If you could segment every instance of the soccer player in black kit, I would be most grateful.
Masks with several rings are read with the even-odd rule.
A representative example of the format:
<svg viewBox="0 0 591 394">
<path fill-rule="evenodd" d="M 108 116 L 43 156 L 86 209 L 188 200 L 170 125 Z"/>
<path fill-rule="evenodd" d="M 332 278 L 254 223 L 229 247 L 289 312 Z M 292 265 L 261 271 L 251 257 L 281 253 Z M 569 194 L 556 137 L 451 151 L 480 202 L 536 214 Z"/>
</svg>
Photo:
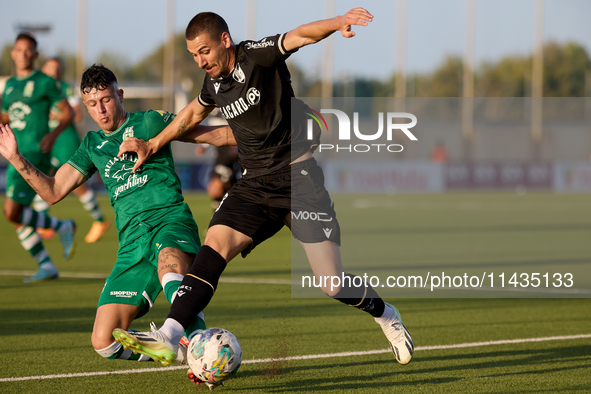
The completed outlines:
<svg viewBox="0 0 591 394">
<path fill-rule="evenodd" d="M 303 114 L 306 107 L 301 103 L 302 111 L 292 110 L 291 101 L 294 96 L 286 61 L 289 56 L 303 46 L 315 43 L 338 31 L 346 38 L 354 37 L 353 25 L 366 26 L 374 18 L 366 9 L 356 8 L 342 16 L 306 24 L 284 34 L 234 44 L 225 21 L 215 13 L 200 13 L 193 18 L 186 29 L 187 48 L 197 64 L 207 72 L 200 95 L 179 113 L 175 120 L 156 137 L 148 141 L 129 138 L 120 146 L 120 155 L 131 150 L 139 154 L 133 172 L 149 157 L 170 141 L 200 123 L 217 106 L 232 128 L 239 151 L 239 160 L 244 170 L 241 178 L 226 196 L 212 217 L 205 240 L 179 290 L 186 293 L 175 299 L 167 319 L 160 330 L 142 333 L 116 329 L 114 333 L 123 345 L 154 358 L 167 366 L 172 360 L 184 329 L 211 300 L 226 264 L 240 253 L 245 257 L 252 249 L 287 225 L 303 247 L 315 276 L 334 276 L 352 279 L 356 276 L 344 273 L 340 255 L 340 231 L 332 201 L 324 186 L 324 175 L 311 154 L 319 141 L 305 139 L 306 118 Z M 368 284 L 363 287 L 353 287 L 354 280 L 346 281 L 339 289 L 321 288 L 328 296 L 369 313 L 383 329 L 398 362 L 404 365 L 411 361 L 414 349 L 412 338 L 403 324 L 396 308 L 384 302 Z M 300 210 L 326 213 L 333 220 L 321 222 L 301 219 Z"/>
</svg>

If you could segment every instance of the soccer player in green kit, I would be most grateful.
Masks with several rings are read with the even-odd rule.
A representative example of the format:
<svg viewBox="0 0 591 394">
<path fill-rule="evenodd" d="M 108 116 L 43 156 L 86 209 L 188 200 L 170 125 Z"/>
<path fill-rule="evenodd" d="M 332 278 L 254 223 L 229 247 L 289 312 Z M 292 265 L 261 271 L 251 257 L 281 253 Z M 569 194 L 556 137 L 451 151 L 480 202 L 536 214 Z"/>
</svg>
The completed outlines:
<svg viewBox="0 0 591 394">
<path fill-rule="evenodd" d="M 101 239 L 109 227 L 109 222 L 104 219 L 103 214 L 100 208 L 95 194 L 93 190 L 85 185 L 82 185 L 72 192 L 78 199 L 86 211 L 92 217 L 93 222 L 89 232 L 83 239 L 88 243 L 93 243 Z M 52 171 L 55 171 L 67 162 L 74 153 L 80 144 L 80 139 L 73 122 L 61 133 L 51 151 L 51 163 Z M 61 59 L 54 57 L 49 57 L 43 64 L 41 70 L 44 74 L 54 78 L 74 111 L 74 122 L 78 122 L 82 117 L 82 111 L 80 107 L 80 100 L 74 93 L 74 89 L 63 80 L 63 68 Z M 50 205 L 37 195 L 33 201 L 33 208 L 37 211 L 47 211 Z M 52 131 L 59 123 L 58 118 L 60 114 L 58 109 L 53 108 L 49 115 L 49 127 Z M 51 238 L 53 231 L 52 229 L 36 229 L 42 238 Z"/>
<path fill-rule="evenodd" d="M 83 73 L 81 88 L 83 101 L 91 117 L 100 127 L 99 131 L 87 133 L 80 146 L 67 163 L 61 166 L 53 178 L 43 174 L 22 156 L 10 127 L 0 127 L 0 153 L 11 163 L 42 198 L 52 204 L 59 201 L 90 178 L 97 171 L 101 177 L 115 211 L 119 242 L 117 260 L 100 296 L 91 340 L 94 348 L 101 356 L 112 359 L 117 358 L 146 360 L 150 358 L 124 349 L 113 339 L 112 332 L 115 327 L 129 327 L 132 321 L 148 312 L 162 288 L 170 303 L 177 294 L 182 295 L 184 290 L 178 286 L 200 247 L 198 229 L 191 212 L 182 195 L 180 181 L 176 174 L 170 146 L 163 149 L 142 166 L 139 172 L 131 173 L 138 156 L 131 154 L 118 158 L 119 147 L 122 141 L 129 137 L 148 139 L 156 135 L 170 123 L 175 115 L 161 111 L 127 113 L 123 106 L 123 90 L 119 89 L 115 75 L 102 65 L 94 65 Z M 183 136 L 183 140 L 220 146 L 235 143 L 231 130 L 228 126 L 200 127 Z M 201 312 L 186 331 L 188 339 L 199 329 L 205 328 Z M 185 358 L 182 354 L 177 360 L 183 362 Z"/>
<path fill-rule="evenodd" d="M 41 171 L 47 173 L 50 169 L 50 152 L 57 138 L 64 129 L 71 123 L 73 112 L 54 79 L 33 68 L 37 55 L 37 41 L 29 34 L 22 33 L 17 36 L 11 56 L 16 68 L 16 76 L 7 81 L 4 92 L 0 120 L 1 124 L 9 124 L 14 131 L 23 155 Z M 35 195 L 35 191 L 28 185 L 13 165 L 9 165 L 6 174 L 6 200 L 4 206 L 4 217 L 16 225 L 17 234 L 22 246 L 33 256 L 39 266 L 37 272 L 31 277 L 25 278 L 24 282 L 31 282 L 58 278 L 58 270 L 52 262 L 35 228 L 50 228 L 58 232 L 64 251 L 65 260 L 73 255 L 75 224 L 72 220 L 64 221 L 35 211 L 29 207 Z M 52 105 L 60 110 L 59 124 L 50 132 L 48 126 L 49 112 Z"/>
<path fill-rule="evenodd" d="M 109 222 L 105 220 L 93 190 L 84 184 L 73 191 L 87 212 L 93 219 L 93 223 L 88 233 L 85 237 L 85 242 L 90 243 L 96 242 L 102 237 L 109 227 Z M 52 170 L 57 170 L 61 165 L 65 164 L 74 153 L 80 144 L 80 138 L 73 123 L 72 122 L 59 136 L 51 152 L 51 160 Z M 79 98 L 75 95 L 72 87 L 63 80 L 63 67 L 61 59 L 54 57 L 45 60 L 41 70 L 45 74 L 55 79 L 58 83 L 60 88 L 74 111 L 74 122 L 79 121 L 82 117 Z M 33 203 L 33 208 L 38 211 L 48 211 L 49 205 L 38 196 L 36 196 Z M 56 118 L 60 116 L 59 109 L 52 109 L 50 115 L 49 126 L 51 130 L 55 128 L 59 122 Z M 41 230 L 37 229 L 43 238 L 51 238 L 51 230 Z"/>
</svg>

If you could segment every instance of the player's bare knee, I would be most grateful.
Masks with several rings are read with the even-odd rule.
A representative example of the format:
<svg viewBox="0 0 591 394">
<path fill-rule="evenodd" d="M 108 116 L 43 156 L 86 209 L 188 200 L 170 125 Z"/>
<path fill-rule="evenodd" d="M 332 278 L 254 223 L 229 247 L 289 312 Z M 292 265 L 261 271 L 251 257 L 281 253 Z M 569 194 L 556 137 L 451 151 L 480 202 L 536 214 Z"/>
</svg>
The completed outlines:
<svg viewBox="0 0 591 394">
<path fill-rule="evenodd" d="M 91 337 L 91 341 L 93 348 L 97 351 L 107 348 L 112 345 L 116 341 L 112 335 L 112 330 L 104 328 L 100 328 L 94 327 Z"/>
<path fill-rule="evenodd" d="M 22 208 L 18 207 L 19 208 L 5 206 L 4 209 L 4 215 L 7 220 L 14 223 L 19 223 L 21 216 L 22 212 Z"/>
<path fill-rule="evenodd" d="M 331 286 L 327 286 L 325 287 L 321 287 L 321 289 L 327 296 L 331 297 L 331 298 L 335 296 L 340 292 L 341 288 L 340 286 L 336 287 Z"/>
</svg>

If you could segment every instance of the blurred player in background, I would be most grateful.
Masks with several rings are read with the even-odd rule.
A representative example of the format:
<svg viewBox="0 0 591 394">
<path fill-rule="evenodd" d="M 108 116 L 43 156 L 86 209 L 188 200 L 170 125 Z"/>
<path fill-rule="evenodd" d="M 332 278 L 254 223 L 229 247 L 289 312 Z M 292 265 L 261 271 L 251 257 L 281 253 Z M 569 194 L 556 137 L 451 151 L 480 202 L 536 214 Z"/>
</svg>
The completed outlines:
<svg viewBox="0 0 591 394">
<path fill-rule="evenodd" d="M 17 36 L 11 56 L 16 68 L 16 76 L 7 81 L 4 92 L 0 120 L 2 124 L 9 124 L 14 131 L 23 155 L 41 171 L 47 174 L 50 170 L 51 151 L 58 136 L 72 122 L 73 112 L 56 81 L 34 68 L 34 63 L 38 55 L 36 39 L 27 33 L 22 33 Z M 67 261 L 74 253 L 74 241 L 75 223 L 70 220 L 63 221 L 42 212 L 37 212 L 30 207 L 36 193 L 11 163 L 6 172 L 6 199 L 4 207 L 4 217 L 16 225 L 18 237 L 22 246 L 31 254 L 38 264 L 38 270 L 32 277 L 24 278 L 25 283 L 57 278 L 59 274 L 44 246 L 36 228 L 55 230 L 58 234 L 64 250 L 64 257 Z M 51 132 L 48 126 L 49 115 L 52 107 L 60 110 L 55 119 L 59 122 Z"/>
<path fill-rule="evenodd" d="M 303 25 L 286 33 L 264 38 L 258 42 L 247 41 L 234 45 L 227 24 L 219 15 L 207 12 L 196 15 L 188 25 L 185 35 L 188 50 L 197 64 L 207 72 L 200 95 L 179 113 L 175 120 L 156 137 L 148 141 L 132 139 L 123 142 L 119 155 L 137 152 L 139 157 L 134 170 L 167 143 L 203 121 L 214 107 L 219 107 L 231 127 L 239 149 L 240 164 L 244 169 L 241 178 L 225 197 L 212 217 L 205 241 L 182 284 L 187 291 L 173 303 L 169 315 L 159 331 L 138 334 L 118 329 L 114 335 L 136 350 L 159 359 L 164 355 L 163 349 L 174 351 L 191 316 L 205 308 L 215 293 L 219 279 L 228 262 L 239 254 L 245 257 L 252 249 L 287 225 L 302 245 L 315 276 L 344 278 L 340 286 L 332 287 L 325 283 L 321 288 L 329 297 L 369 313 L 381 327 L 399 364 L 408 364 L 412 359 L 414 348 L 412 338 L 402 322 L 398 310 L 383 301 L 374 289 L 357 276 L 343 272 L 340 251 L 340 230 L 332 200 L 324 186 L 324 175 L 311 154 L 319 143 L 319 136 L 310 140 L 306 137 L 307 107 L 302 101 L 295 101 L 286 59 L 301 47 L 315 43 L 338 31 L 345 37 L 353 37 L 352 25 L 366 26 L 374 17 L 364 9 L 356 8 L 342 16 Z M 324 220 L 311 220 L 301 212 L 320 212 Z"/>
<path fill-rule="evenodd" d="M 90 243 L 96 242 L 102 237 L 109 227 L 109 222 L 104 219 L 103 214 L 100 208 L 94 191 L 89 187 L 84 184 L 72 191 L 78 198 L 84 208 L 93 219 L 93 223 L 89 232 L 85 237 L 85 242 Z M 69 160 L 80 144 L 80 138 L 73 123 L 63 131 L 57 139 L 51 152 L 51 165 L 54 172 Z M 70 85 L 63 81 L 63 66 L 60 59 L 55 57 L 46 59 L 41 69 L 42 72 L 56 80 L 67 99 L 74 112 L 74 122 L 79 122 L 82 118 L 82 113 L 79 99 Z M 43 212 L 47 212 L 50 206 L 37 195 L 34 200 L 33 207 L 36 211 Z M 59 109 L 53 107 L 50 113 L 49 127 L 52 131 L 59 123 Z M 38 229 L 38 231 L 43 238 L 50 238 L 53 231 L 52 229 Z"/>
<path fill-rule="evenodd" d="M 443 142 L 439 141 L 438 141 L 431 151 L 431 161 L 434 163 L 442 164 L 447 162 L 448 160 L 448 153 Z"/>
<path fill-rule="evenodd" d="M 213 209 L 217 209 L 224 196 L 238 180 L 238 175 L 240 172 L 240 165 L 238 161 L 238 150 L 236 146 L 225 146 L 221 147 L 216 147 L 216 156 L 210 176 L 210 180 L 207 186 L 207 191 L 208 195 L 212 200 L 211 204 Z M 214 110 L 208 116 L 208 125 L 212 126 L 225 125 L 229 124 L 223 118 L 219 110 Z M 197 156 L 202 156 L 209 145 L 203 144 L 197 146 L 195 150 Z"/>
<path fill-rule="evenodd" d="M 94 65 L 83 73 L 81 85 L 82 98 L 90 115 L 100 128 L 97 132 L 88 132 L 73 156 L 50 177 L 42 173 L 19 152 L 19 147 L 10 127 L 0 127 L 0 152 L 26 179 L 42 198 L 52 204 L 56 203 L 85 182 L 96 172 L 100 173 L 115 212 L 119 239 L 117 260 L 100 295 L 91 341 L 95 351 L 105 358 L 146 360 L 150 358 L 125 349 L 113 339 L 112 332 L 115 327 L 129 328 L 132 321 L 148 312 L 162 289 L 170 303 L 175 298 L 182 279 L 200 246 L 198 229 L 191 212 L 182 195 L 180 181 L 175 171 L 171 148 L 167 146 L 145 163 L 137 174 L 130 172 L 138 157 L 131 154 L 118 158 L 119 146 L 124 139 L 135 136 L 148 139 L 156 135 L 175 118 L 173 114 L 161 111 L 127 113 L 123 106 L 123 90 L 119 89 L 115 75 L 106 67 Z M 229 127 L 197 127 L 195 133 L 189 132 L 182 138 L 202 143 L 234 141 Z M 185 333 L 189 339 L 197 330 L 205 328 L 202 313 L 195 313 Z M 179 352 L 177 361 L 186 361 L 186 353 Z"/>
</svg>

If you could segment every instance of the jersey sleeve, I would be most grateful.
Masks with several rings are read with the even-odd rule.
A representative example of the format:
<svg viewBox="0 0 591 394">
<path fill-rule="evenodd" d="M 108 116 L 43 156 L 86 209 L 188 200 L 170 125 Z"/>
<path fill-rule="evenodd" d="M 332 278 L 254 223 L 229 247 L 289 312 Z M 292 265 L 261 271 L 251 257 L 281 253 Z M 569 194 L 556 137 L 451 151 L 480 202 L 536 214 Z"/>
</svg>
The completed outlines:
<svg viewBox="0 0 591 394">
<path fill-rule="evenodd" d="M 171 123 L 176 116 L 177 115 L 166 111 L 158 110 L 151 110 L 146 112 L 146 116 L 144 120 L 146 123 L 146 129 L 148 132 L 148 138 L 152 138 L 158 135 L 167 125 Z"/>
<path fill-rule="evenodd" d="M 282 60 L 284 61 L 293 53 L 297 51 L 297 49 L 289 52 L 285 49 L 284 44 L 286 33 L 273 36 L 266 37 L 258 41 L 245 41 L 241 43 L 244 47 L 245 52 L 249 58 L 250 58 L 256 63 L 265 67 L 269 67 Z"/>
<path fill-rule="evenodd" d="M 72 156 L 67 163 L 81 173 L 86 179 L 90 179 L 93 174 L 97 171 L 97 169 L 91 159 L 88 148 L 90 146 L 90 142 L 88 137 L 91 132 L 89 132 L 85 137 L 78 148 Z"/>
<path fill-rule="evenodd" d="M 216 106 L 215 102 L 212 97 L 209 91 L 208 92 L 208 87 L 211 83 L 210 79 L 208 75 L 206 75 L 204 79 L 203 86 L 201 91 L 198 97 L 198 101 L 202 106 L 207 107 L 212 107 Z"/>
</svg>

